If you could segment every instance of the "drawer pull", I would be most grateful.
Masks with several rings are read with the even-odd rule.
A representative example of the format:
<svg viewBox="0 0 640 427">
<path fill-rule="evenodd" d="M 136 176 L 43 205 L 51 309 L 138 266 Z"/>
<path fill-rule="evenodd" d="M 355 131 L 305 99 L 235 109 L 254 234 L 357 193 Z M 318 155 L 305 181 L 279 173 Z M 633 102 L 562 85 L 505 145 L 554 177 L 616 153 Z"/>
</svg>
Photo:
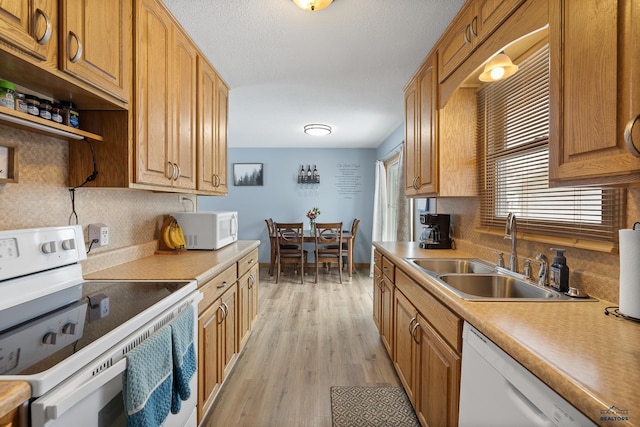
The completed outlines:
<svg viewBox="0 0 640 427">
<path fill-rule="evenodd" d="M 632 155 L 636 157 L 640 157 L 640 152 L 634 143 L 632 134 L 633 128 L 637 121 L 640 120 L 640 114 L 634 118 L 629 120 L 625 128 L 624 133 L 624 139 L 626 146 L 628 150 Z"/>
<path fill-rule="evenodd" d="M 227 286 L 227 282 L 225 280 L 223 283 L 217 286 L 217 289 L 221 289 Z"/>
</svg>

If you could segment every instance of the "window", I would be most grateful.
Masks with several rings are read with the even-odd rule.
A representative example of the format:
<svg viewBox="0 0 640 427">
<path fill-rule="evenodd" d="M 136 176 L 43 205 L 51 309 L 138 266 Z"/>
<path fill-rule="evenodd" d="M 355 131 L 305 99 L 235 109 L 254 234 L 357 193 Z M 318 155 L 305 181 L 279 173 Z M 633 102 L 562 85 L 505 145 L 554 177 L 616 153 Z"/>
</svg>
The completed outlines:
<svg viewBox="0 0 640 427">
<path fill-rule="evenodd" d="M 550 104 L 549 93 L 549 51 L 548 44 L 537 49 L 521 62 L 518 73 L 507 79 L 486 85 L 477 93 L 478 113 L 478 139 L 484 159 L 480 172 L 481 226 L 502 229 L 507 214 L 512 211 L 517 218 L 519 230 L 533 234 L 558 236 L 578 240 L 616 242 L 619 225 L 620 190 L 595 187 L 568 187 L 548 188 L 548 155 Z"/>
</svg>

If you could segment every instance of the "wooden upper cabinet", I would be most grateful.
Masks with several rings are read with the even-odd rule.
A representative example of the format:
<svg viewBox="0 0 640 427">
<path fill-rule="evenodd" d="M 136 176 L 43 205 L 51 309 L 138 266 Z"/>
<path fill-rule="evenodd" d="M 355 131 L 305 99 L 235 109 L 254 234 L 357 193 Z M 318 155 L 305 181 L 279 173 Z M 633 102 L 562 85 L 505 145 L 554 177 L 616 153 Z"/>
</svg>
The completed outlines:
<svg viewBox="0 0 640 427">
<path fill-rule="evenodd" d="M 197 186 L 198 190 L 206 191 L 212 194 L 222 195 L 227 193 L 226 165 L 227 161 L 227 142 L 226 138 L 228 98 L 228 89 L 211 65 L 203 57 L 198 58 L 198 80 L 199 84 L 198 93 L 198 181 Z"/>
<path fill-rule="evenodd" d="M 175 71 L 173 78 L 173 121 L 174 139 L 172 161 L 177 165 L 178 173 L 173 185 L 182 188 L 196 189 L 196 178 L 197 108 L 197 61 L 198 55 L 195 46 L 181 31 L 174 30 L 175 39 L 172 57 L 174 61 Z"/>
<path fill-rule="evenodd" d="M 197 75 L 197 50 L 172 20 L 171 16 L 161 3 L 154 0 L 139 0 L 136 16 L 136 94 L 135 105 L 136 127 L 135 143 L 136 149 L 135 163 L 137 167 L 136 184 L 142 184 L 195 190 L 196 99 Z"/>
<path fill-rule="evenodd" d="M 491 34 L 518 6 L 526 0 L 480 0 L 476 2 L 477 32 L 479 41 L 483 40 Z"/>
<path fill-rule="evenodd" d="M 442 82 L 469 56 L 477 42 L 477 20 L 475 6 L 475 2 L 467 2 L 460 11 L 454 20 L 449 26 L 438 43 L 438 69 L 439 81 Z"/>
<path fill-rule="evenodd" d="M 434 54 L 428 57 L 412 81 L 405 90 L 405 110 L 406 130 L 405 139 L 406 143 L 405 160 L 405 194 L 409 196 L 415 196 L 434 193 L 438 191 L 438 122 L 437 97 L 438 89 L 436 61 L 438 57 Z"/>
<path fill-rule="evenodd" d="M 439 82 L 444 81 L 473 51 L 479 45 L 525 0 L 479 0 L 470 1 L 465 4 L 438 43 L 439 66 L 438 70 Z"/>
<path fill-rule="evenodd" d="M 57 1 L 53 0 L 1 0 L 0 8 L 0 40 L 17 54 L 30 57 L 40 62 L 43 68 L 57 69 L 58 23 L 58 10 Z"/>
<path fill-rule="evenodd" d="M 640 28 L 637 21 L 640 17 L 640 7 L 636 0 L 613 0 L 609 1 L 587 0 L 576 2 L 566 1 L 552 2 L 553 6 L 550 12 L 551 86 L 551 105 L 560 107 L 552 109 L 550 153 L 550 181 L 556 185 L 607 184 L 620 184 L 636 182 L 640 179 L 640 158 L 632 155 L 624 142 L 624 128 L 639 115 L 638 100 L 640 92 L 635 84 L 638 79 Z M 640 125 L 634 126 L 635 146 L 640 149 Z"/>
<path fill-rule="evenodd" d="M 80 80 L 108 93 L 117 99 L 126 103 L 130 99 L 131 73 L 132 2 L 127 0 L 92 1 L 74 0 L 62 0 L 60 3 L 61 11 L 60 69 Z"/>
<path fill-rule="evenodd" d="M 155 0 L 138 0 L 136 14 L 135 55 L 136 59 L 135 72 L 135 86 L 136 90 L 135 105 L 135 139 L 136 153 L 134 163 L 137 169 L 136 182 L 142 184 L 169 186 L 176 171 L 173 164 L 170 160 L 172 148 L 172 85 L 171 74 L 174 63 L 171 59 L 172 24 L 168 15 Z"/>
</svg>

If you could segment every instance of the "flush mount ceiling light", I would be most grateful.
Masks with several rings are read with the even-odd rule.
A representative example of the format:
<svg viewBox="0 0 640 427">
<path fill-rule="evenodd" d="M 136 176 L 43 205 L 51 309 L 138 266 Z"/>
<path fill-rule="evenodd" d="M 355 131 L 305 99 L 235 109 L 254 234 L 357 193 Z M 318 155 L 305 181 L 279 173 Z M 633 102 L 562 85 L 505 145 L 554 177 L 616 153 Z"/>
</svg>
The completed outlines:
<svg viewBox="0 0 640 427">
<path fill-rule="evenodd" d="M 307 134 L 315 136 L 322 136 L 330 134 L 332 132 L 332 128 L 330 126 L 323 124 L 308 124 L 304 126 L 304 132 Z"/>
<path fill-rule="evenodd" d="M 479 76 L 479 80 L 485 82 L 491 82 L 500 80 L 508 77 L 516 73 L 518 69 L 518 66 L 512 63 L 511 59 L 503 51 L 489 61 L 485 66 L 484 72 Z"/>
<path fill-rule="evenodd" d="M 296 5 L 302 9 L 308 11 L 318 11 L 323 9 L 329 6 L 334 0 L 292 0 Z"/>
</svg>

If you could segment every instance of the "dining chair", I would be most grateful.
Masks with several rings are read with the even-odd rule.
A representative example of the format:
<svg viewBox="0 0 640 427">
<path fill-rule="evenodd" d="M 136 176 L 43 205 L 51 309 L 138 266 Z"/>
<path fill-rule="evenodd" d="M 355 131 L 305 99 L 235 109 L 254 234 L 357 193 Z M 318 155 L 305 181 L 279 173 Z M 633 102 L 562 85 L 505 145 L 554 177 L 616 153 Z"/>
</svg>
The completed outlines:
<svg viewBox="0 0 640 427">
<path fill-rule="evenodd" d="M 269 276 L 273 276 L 273 270 L 275 265 L 276 259 L 277 250 L 276 235 L 275 226 L 272 218 L 266 218 L 265 221 L 270 244 L 270 259 L 269 270 L 268 272 Z"/>
<path fill-rule="evenodd" d="M 336 262 L 338 263 L 339 282 L 342 283 L 342 245 L 343 241 L 342 236 L 342 222 L 337 222 L 333 223 L 315 223 L 315 283 L 318 283 L 319 269 L 320 264 L 327 264 L 329 272 L 331 271 L 331 263 Z"/>
<path fill-rule="evenodd" d="M 294 273 L 297 265 L 300 265 L 300 273 L 301 283 L 304 283 L 304 271 L 308 255 L 308 251 L 304 250 L 304 244 L 303 223 L 282 223 L 274 222 L 276 238 L 276 283 L 280 282 L 279 281 L 281 270 L 283 264 L 294 264 Z"/>
<path fill-rule="evenodd" d="M 357 233 L 360 221 L 360 219 L 356 218 L 352 221 L 351 231 L 350 229 L 351 235 L 351 247 L 352 253 L 349 255 L 349 244 L 344 242 L 343 241 L 342 248 L 342 257 L 346 259 L 347 261 L 343 263 L 343 266 L 353 268 L 354 265 L 348 266 L 348 260 L 351 258 L 351 263 L 353 264 L 353 251 L 355 247 Z"/>
</svg>

